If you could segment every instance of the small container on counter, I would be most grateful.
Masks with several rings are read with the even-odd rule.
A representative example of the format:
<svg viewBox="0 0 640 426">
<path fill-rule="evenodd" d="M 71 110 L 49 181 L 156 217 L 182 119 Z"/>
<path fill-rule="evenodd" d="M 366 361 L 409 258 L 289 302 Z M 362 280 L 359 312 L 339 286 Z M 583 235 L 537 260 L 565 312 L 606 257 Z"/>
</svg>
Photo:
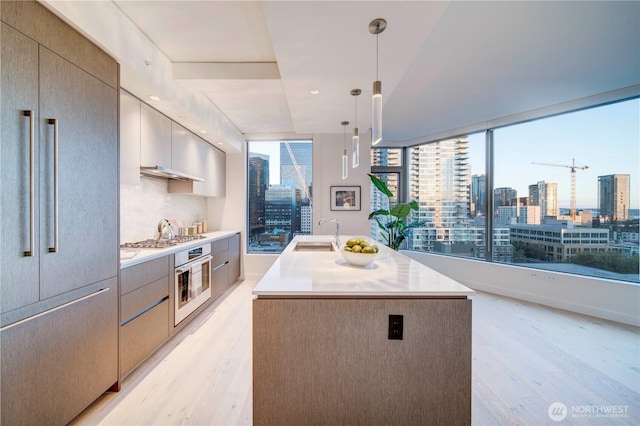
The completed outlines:
<svg viewBox="0 0 640 426">
<path fill-rule="evenodd" d="M 202 227 L 202 233 L 207 233 L 208 223 L 206 219 L 202 219 L 201 221 Z"/>
<path fill-rule="evenodd" d="M 195 235 L 196 233 L 196 226 L 194 225 L 192 225 L 187 228 L 188 230 L 188 235 Z"/>
<path fill-rule="evenodd" d="M 194 225 L 196 228 L 196 232 L 197 234 L 201 234 L 202 232 L 202 224 L 201 222 L 198 222 L 194 223 Z"/>
</svg>

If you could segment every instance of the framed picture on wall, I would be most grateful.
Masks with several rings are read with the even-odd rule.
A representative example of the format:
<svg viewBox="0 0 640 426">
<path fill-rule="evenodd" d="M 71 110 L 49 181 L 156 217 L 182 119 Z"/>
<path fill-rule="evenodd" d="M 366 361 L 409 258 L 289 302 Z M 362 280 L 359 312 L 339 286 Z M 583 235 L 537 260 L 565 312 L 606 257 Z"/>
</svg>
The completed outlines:
<svg viewBox="0 0 640 426">
<path fill-rule="evenodd" d="M 361 186 L 330 186 L 330 195 L 331 205 L 330 210 L 335 211 L 361 211 Z"/>
</svg>

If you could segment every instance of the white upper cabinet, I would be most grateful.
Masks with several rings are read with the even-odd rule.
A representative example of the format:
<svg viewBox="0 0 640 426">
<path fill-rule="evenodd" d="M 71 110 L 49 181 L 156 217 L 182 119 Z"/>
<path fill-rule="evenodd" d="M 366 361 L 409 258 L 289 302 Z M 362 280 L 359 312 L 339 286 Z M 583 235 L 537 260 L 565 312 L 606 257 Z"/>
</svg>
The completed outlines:
<svg viewBox="0 0 640 426">
<path fill-rule="evenodd" d="M 196 192 L 209 197 L 225 197 L 226 169 L 226 154 L 198 137 L 198 150 L 203 160 L 200 164 L 201 168 L 200 176 L 204 178 L 206 182 L 195 182 Z"/>
<path fill-rule="evenodd" d="M 171 140 L 172 134 L 171 125 L 172 121 L 167 117 L 144 103 L 141 103 L 140 140 L 140 166 L 162 166 L 167 168 L 171 168 L 172 158 Z"/>
<path fill-rule="evenodd" d="M 169 182 L 168 193 L 185 193 L 208 197 L 225 197 L 226 154 L 176 123 L 173 123 L 172 160 L 172 168 L 204 179 L 204 182 Z"/>
<path fill-rule="evenodd" d="M 140 184 L 140 148 L 141 114 L 141 102 L 136 98 L 124 90 L 120 90 L 120 183 L 124 184 L 135 185 Z"/>
<path fill-rule="evenodd" d="M 185 128 L 175 122 L 171 122 L 171 136 L 172 140 L 171 149 L 171 169 L 197 177 L 203 178 L 201 170 L 203 169 L 203 162 L 202 153 L 198 151 L 197 137 Z"/>
<path fill-rule="evenodd" d="M 210 197 L 225 197 L 226 193 L 226 154 L 222 151 L 217 149 L 209 144 L 207 174 L 204 176 L 207 184 L 207 190 Z"/>
<path fill-rule="evenodd" d="M 168 192 L 190 194 L 208 197 L 224 197 L 226 182 L 226 154 L 206 141 L 125 91 L 120 90 L 120 183 L 135 185 L 140 184 L 140 166 L 160 166 L 204 179 L 204 182 L 189 182 L 169 181 Z"/>
</svg>

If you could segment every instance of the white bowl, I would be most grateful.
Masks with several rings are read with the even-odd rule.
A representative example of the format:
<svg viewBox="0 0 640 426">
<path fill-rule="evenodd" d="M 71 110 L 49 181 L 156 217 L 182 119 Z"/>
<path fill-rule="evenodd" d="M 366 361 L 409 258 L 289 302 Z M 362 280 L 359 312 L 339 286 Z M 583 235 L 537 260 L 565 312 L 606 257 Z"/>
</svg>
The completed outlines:
<svg viewBox="0 0 640 426">
<path fill-rule="evenodd" d="M 341 252 L 345 260 L 350 264 L 356 266 L 365 266 L 373 262 L 379 253 L 358 253 L 346 251 L 342 248 Z"/>
</svg>

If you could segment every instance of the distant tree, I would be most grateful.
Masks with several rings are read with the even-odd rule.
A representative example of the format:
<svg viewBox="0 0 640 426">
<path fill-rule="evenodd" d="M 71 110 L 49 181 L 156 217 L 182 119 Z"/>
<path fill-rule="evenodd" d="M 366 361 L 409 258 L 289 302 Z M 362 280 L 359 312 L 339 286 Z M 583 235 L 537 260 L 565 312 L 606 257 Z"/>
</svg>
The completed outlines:
<svg viewBox="0 0 640 426">
<path fill-rule="evenodd" d="M 609 251 L 611 252 L 601 253 L 581 252 L 568 259 L 568 262 L 579 265 L 591 267 L 610 271 L 618 273 L 629 274 L 636 274 L 640 272 L 640 267 L 639 256 L 637 255 L 625 258 L 622 254 L 616 251 Z"/>
<path fill-rule="evenodd" d="M 527 261 L 527 257 L 525 254 L 525 250 L 520 246 L 519 246 L 517 242 L 514 247 L 513 254 L 513 262 L 516 263 L 523 263 Z"/>
</svg>

